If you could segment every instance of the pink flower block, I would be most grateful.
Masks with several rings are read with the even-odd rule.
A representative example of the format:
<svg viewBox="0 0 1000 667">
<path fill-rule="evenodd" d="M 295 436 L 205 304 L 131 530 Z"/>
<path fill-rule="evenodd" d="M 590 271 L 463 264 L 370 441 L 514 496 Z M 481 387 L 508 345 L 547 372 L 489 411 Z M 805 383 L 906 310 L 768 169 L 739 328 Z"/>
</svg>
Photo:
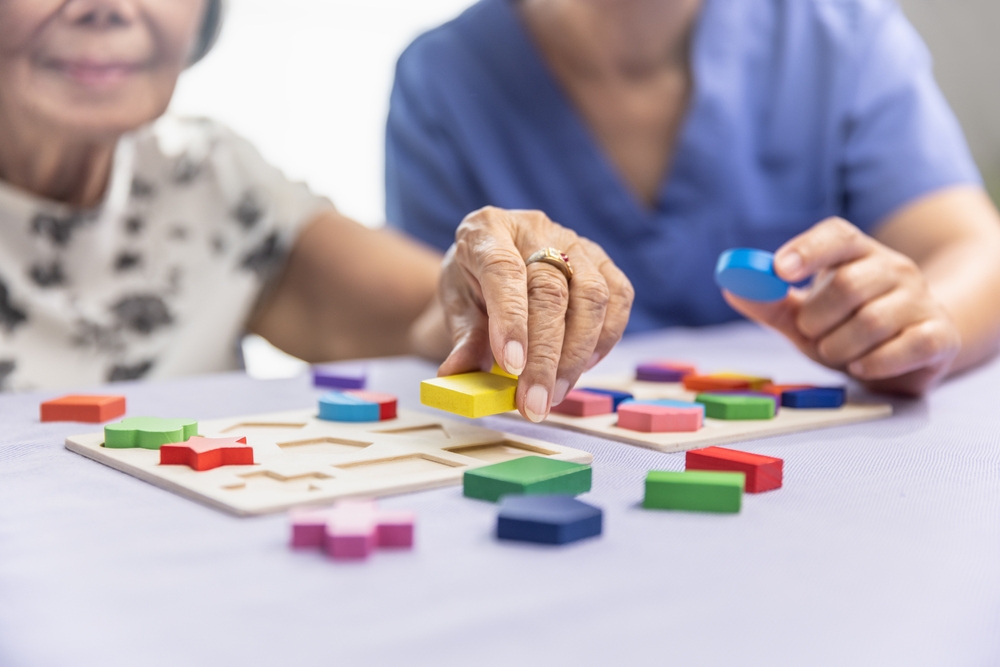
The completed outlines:
<svg viewBox="0 0 1000 667">
<path fill-rule="evenodd" d="M 631 430 L 650 433 L 675 432 L 691 432 L 699 430 L 703 424 L 703 411 L 699 408 L 670 407 L 644 404 L 627 403 L 620 406 L 618 412 L 618 427 Z"/>
</svg>

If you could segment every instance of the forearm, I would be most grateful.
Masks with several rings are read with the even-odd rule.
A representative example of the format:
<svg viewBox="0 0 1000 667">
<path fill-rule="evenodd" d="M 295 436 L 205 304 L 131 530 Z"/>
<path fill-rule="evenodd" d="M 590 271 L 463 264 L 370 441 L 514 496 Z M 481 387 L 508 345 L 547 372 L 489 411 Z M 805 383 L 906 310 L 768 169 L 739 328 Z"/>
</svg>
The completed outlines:
<svg viewBox="0 0 1000 667">
<path fill-rule="evenodd" d="M 430 304 L 436 291 L 440 267 L 440 255 L 391 230 L 370 230 L 332 211 L 321 215 L 301 233 L 291 254 L 284 275 L 252 319 L 251 328 L 284 350 L 308 361 L 318 361 L 412 353 L 411 327 Z"/>
</svg>

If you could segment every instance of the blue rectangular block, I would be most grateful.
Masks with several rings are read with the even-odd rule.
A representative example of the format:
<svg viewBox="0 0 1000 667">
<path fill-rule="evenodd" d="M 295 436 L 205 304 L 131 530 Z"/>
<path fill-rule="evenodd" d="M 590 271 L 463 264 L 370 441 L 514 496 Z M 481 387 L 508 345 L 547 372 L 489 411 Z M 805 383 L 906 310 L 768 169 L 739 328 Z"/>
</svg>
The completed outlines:
<svg viewBox="0 0 1000 667">
<path fill-rule="evenodd" d="M 505 496 L 501 501 L 497 527 L 497 537 L 501 539 L 550 544 L 563 544 L 598 535 L 602 532 L 602 510 L 565 495 L 531 495 L 527 496 Z"/>
<path fill-rule="evenodd" d="M 634 399 L 633 395 L 627 392 L 612 390 L 595 388 L 591 388 L 582 388 L 581 391 L 611 396 L 613 400 L 613 408 L 616 412 L 620 404 L 624 401 Z"/>
<path fill-rule="evenodd" d="M 784 391 L 781 396 L 781 403 L 783 407 L 804 409 L 809 408 L 823 408 L 832 409 L 842 407 L 846 400 L 846 391 L 844 387 L 817 387 L 813 388 Z"/>
<path fill-rule="evenodd" d="M 673 399 L 641 399 L 639 400 L 629 400 L 624 403 L 633 403 L 666 407 L 687 408 L 700 408 L 704 418 L 705 404 Z"/>
</svg>

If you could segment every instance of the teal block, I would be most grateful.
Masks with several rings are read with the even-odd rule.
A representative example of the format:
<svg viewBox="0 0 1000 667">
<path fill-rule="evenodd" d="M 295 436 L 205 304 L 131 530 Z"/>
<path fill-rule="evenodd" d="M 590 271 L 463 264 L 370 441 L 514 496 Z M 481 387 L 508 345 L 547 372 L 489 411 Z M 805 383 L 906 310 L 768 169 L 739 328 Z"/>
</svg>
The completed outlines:
<svg viewBox="0 0 1000 667">
<path fill-rule="evenodd" d="M 465 496 L 495 502 L 505 495 L 526 495 L 559 494 L 572 496 L 590 491 L 592 482 L 592 468 L 588 465 L 558 460 L 537 456 L 527 456 L 466 471 L 463 480 L 463 492 Z"/>
<path fill-rule="evenodd" d="M 745 482 L 745 474 L 741 472 L 691 471 L 682 472 L 664 471 L 651 471 L 647 474 L 643 507 L 650 509 L 667 509 L 725 513 L 736 513 L 740 511 Z"/>
<path fill-rule="evenodd" d="M 359 422 L 380 421 L 380 408 L 378 404 L 347 393 L 337 392 L 330 392 L 319 398 L 319 418 L 324 420 L 342 422 Z"/>
</svg>

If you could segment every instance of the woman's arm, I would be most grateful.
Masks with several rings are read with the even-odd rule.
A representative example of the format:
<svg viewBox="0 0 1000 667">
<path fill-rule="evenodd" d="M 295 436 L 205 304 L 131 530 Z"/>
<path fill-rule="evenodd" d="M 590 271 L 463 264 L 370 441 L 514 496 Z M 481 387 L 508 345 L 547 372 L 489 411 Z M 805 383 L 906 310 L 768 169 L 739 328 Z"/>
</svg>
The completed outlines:
<svg viewBox="0 0 1000 667">
<path fill-rule="evenodd" d="M 419 352 L 440 355 L 450 353 L 438 372 L 448 374 L 487 368 L 495 358 L 507 371 L 519 376 L 517 404 L 524 415 L 536 422 L 544 418 L 552 405 L 560 402 L 582 373 L 606 355 L 624 333 L 633 299 L 631 284 L 599 247 L 535 211 L 509 211 L 488 207 L 468 215 L 457 228 L 456 241 L 441 267 L 440 255 L 390 230 L 370 230 L 330 210 L 321 215 L 300 234 L 283 275 L 274 290 L 266 296 L 251 320 L 251 329 L 290 353 L 310 361 Z M 527 265 L 524 260 L 537 250 L 553 247 L 568 255 L 574 276 L 568 280 L 558 268 L 541 262 Z"/>
<path fill-rule="evenodd" d="M 782 332 L 810 357 L 830 367 L 844 371 L 876 390 L 920 394 L 949 374 L 968 368 L 995 354 L 1000 344 L 1000 216 L 983 191 L 974 187 L 954 187 L 923 197 L 898 211 L 879 227 L 873 239 L 840 218 L 824 221 L 785 244 L 775 255 L 775 271 L 791 283 L 814 277 L 813 285 L 807 290 L 792 290 L 787 298 L 774 304 L 749 302 L 727 293 L 729 303 L 746 315 Z"/>
</svg>

